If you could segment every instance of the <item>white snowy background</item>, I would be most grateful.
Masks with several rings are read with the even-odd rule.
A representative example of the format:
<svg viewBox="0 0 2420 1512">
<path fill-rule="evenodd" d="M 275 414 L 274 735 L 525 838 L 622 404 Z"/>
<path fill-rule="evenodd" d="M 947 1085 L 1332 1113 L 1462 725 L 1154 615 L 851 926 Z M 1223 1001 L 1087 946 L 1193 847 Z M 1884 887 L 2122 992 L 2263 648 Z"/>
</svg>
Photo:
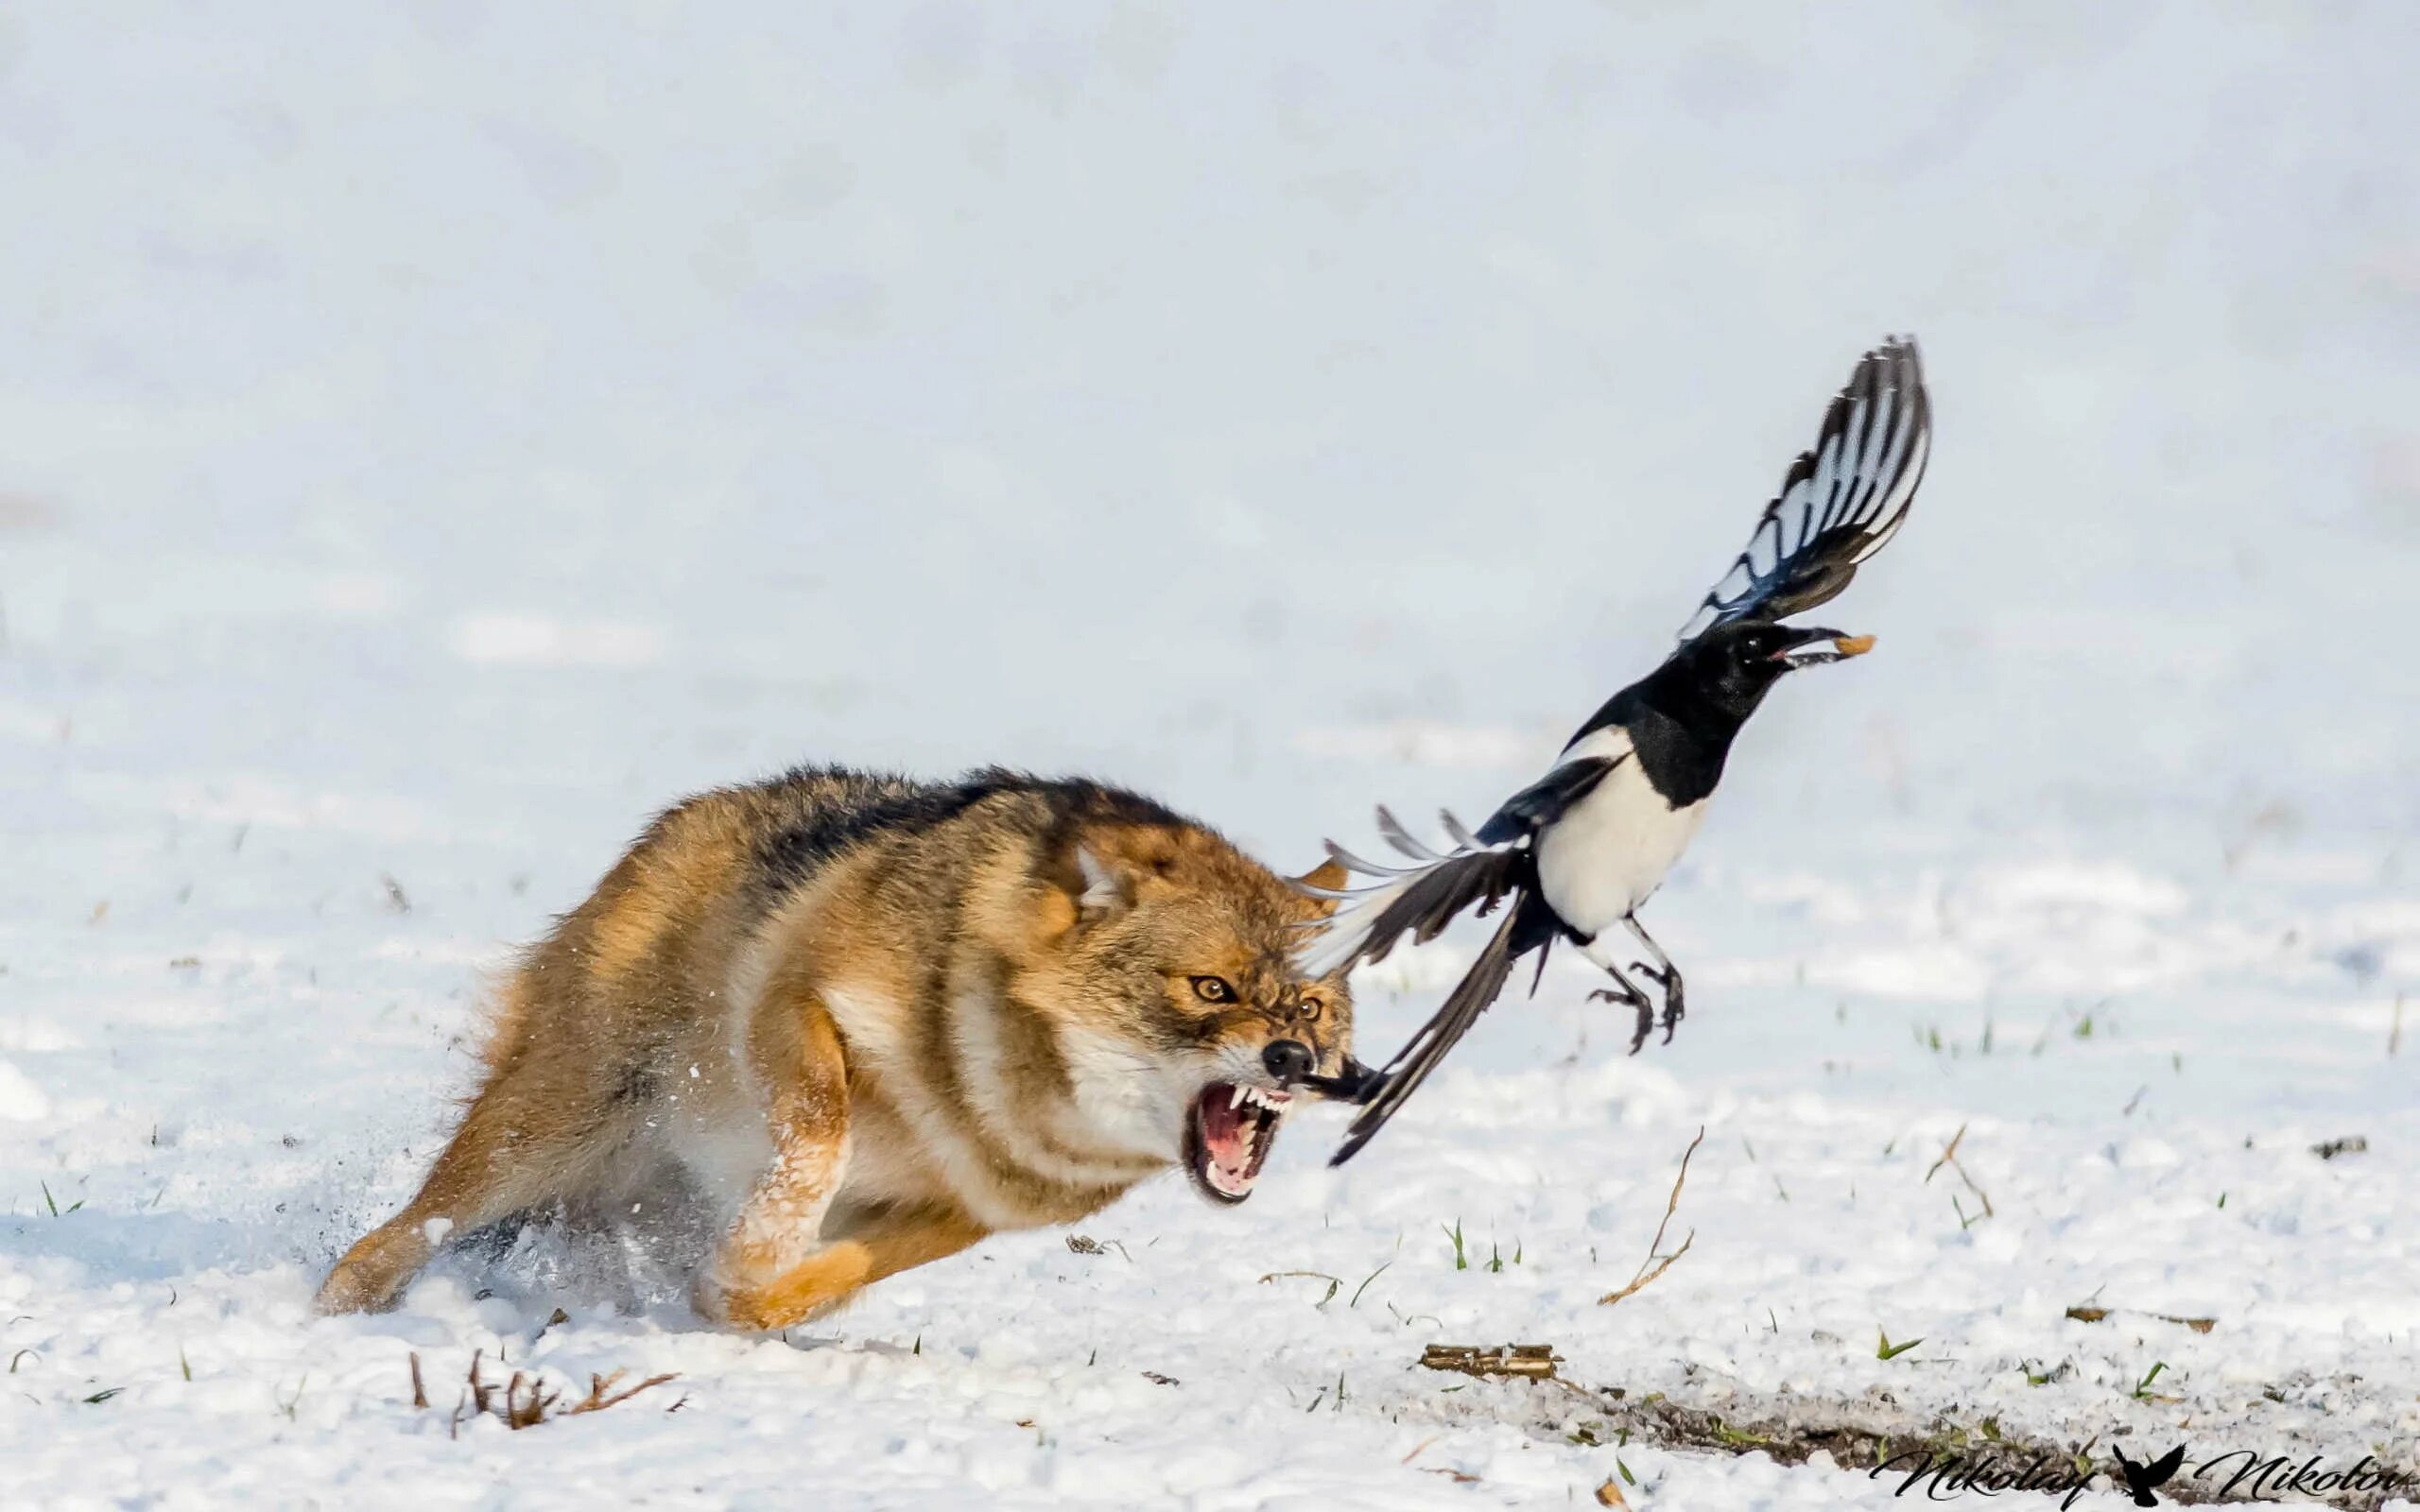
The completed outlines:
<svg viewBox="0 0 2420 1512">
<path fill-rule="evenodd" d="M 0 1501 L 10 1506 L 1455 1507 L 1582 1503 L 1623 1462 L 1633 1504 L 1730 1508 L 1891 1504 L 1861 1473 L 1569 1438 L 1584 1402 L 1412 1368 L 1426 1342 L 1554 1344 L 1569 1380 L 1705 1404 L 1837 1399 L 2082 1441 L 2370 1450 L 2420 1469 L 2420 1119 L 2395 1004 L 2419 984 L 2420 128 L 2411 10 L 2393 3 L 1644 8 L 1614 5 L 683 7 L 430 1 L 409 6 L 32 4 L 0 9 Z M 1940 438 L 1913 522 L 1831 615 L 1878 653 L 1788 685 L 1749 732 L 1703 839 L 1651 912 L 1696 989 L 1680 1039 L 1634 1059 L 1575 970 L 1491 1015 L 1431 1090 L 1346 1172 L 1322 1167 L 1343 1118 L 1298 1115 L 1252 1203 L 1213 1212 L 1169 1177 L 1084 1225 L 1101 1254 L 1026 1234 L 885 1283 L 844 1317 L 772 1339 L 707 1332 L 673 1299 L 628 1318 L 530 1268 L 441 1267 L 391 1316 L 315 1322 L 306 1298 L 338 1247 L 406 1194 L 467 1082 L 480 974 L 579 899 L 651 811 L 689 790 L 826 758 L 941 774 L 989 761 L 1111 776 L 1205 816 L 1277 865 L 1366 837 L 1369 803 L 1480 815 L 1668 644 L 1865 345 L 1898 329 L 1925 341 Z M 564 1380 L 679 1372 L 629 1404 L 525 1432 L 446 1421 L 473 1349 Z M 1363 981 L 1362 1046 L 1375 1059 L 1423 1018 L 1471 943 L 1458 936 Z M 1670 1271 L 1618 1307 L 1699 1125 Z M 1956 1130 L 1993 1215 L 1934 1160 Z M 411 1350 L 438 1405 L 408 1404 Z"/>
</svg>

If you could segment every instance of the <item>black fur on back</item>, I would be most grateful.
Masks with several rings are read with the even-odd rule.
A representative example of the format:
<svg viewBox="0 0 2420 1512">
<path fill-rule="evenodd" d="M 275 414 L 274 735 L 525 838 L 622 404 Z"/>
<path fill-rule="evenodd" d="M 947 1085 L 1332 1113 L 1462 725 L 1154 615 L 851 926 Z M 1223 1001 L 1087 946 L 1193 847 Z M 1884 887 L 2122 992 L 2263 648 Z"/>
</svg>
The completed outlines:
<svg viewBox="0 0 2420 1512">
<path fill-rule="evenodd" d="M 779 889 L 798 885 L 851 846 L 891 831 L 926 829 L 953 819 L 988 799 L 1009 793 L 1039 797 L 1063 828 L 1080 820 L 1205 828 L 1157 802 L 1127 790 L 1081 778 L 1050 779 L 998 766 L 977 769 L 953 782 L 932 782 L 836 766 L 801 765 L 756 789 L 769 803 L 795 816 L 775 825 L 760 844 L 759 860 L 764 873 Z"/>
</svg>

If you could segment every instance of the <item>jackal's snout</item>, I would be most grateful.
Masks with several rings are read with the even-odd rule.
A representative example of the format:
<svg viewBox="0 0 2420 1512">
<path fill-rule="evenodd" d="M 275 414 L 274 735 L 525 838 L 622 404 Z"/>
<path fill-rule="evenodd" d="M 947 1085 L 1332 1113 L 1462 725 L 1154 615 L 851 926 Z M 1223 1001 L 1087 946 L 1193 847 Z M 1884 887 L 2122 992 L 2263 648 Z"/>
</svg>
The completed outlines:
<svg viewBox="0 0 2420 1512">
<path fill-rule="evenodd" d="M 1297 1039 L 1278 1039 L 1265 1046 L 1262 1055 L 1263 1067 L 1282 1086 L 1289 1086 L 1311 1074 L 1317 1065 L 1317 1057 L 1310 1047 Z"/>
</svg>

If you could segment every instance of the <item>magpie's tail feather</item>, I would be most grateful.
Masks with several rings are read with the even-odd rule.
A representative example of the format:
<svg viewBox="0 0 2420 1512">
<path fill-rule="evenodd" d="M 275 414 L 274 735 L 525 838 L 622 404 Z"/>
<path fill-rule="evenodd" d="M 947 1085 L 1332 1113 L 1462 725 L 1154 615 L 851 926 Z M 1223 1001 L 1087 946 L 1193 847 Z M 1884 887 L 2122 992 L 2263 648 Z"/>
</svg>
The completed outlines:
<svg viewBox="0 0 2420 1512">
<path fill-rule="evenodd" d="M 1544 910 L 1533 896 L 1523 891 L 1475 962 L 1440 1008 L 1379 1074 L 1379 1088 L 1351 1126 L 1329 1164 L 1341 1165 L 1360 1150 L 1422 1085 L 1432 1071 L 1504 988 L 1517 958 L 1529 950 L 1550 944 L 1553 931 L 1542 923 Z"/>
<path fill-rule="evenodd" d="M 1529 881 L 1534 863 L 1527 848 L 1470 844 L 1469 831 L 1448 819 L 1454 849 L 1442 854 L 1419 843 L 1389 810 L 1377 809 L 1378 831 L 1410 865 L 1398 867 L 1366 861 L 1329 840 L 1326 851 L 1339 863 L 1374 885 L 1352 889 L 1304 889 L 1340 902 L 1339 912 L 1313 927 L 1318 932 L 1297 951 L 1297 967 L 1312 976 L 1324 976 L 1358 963 L 1382 959 L 1407 933 L 1418 943 L 1433 938 L 1452 919 L 1476 905 L 1483 914 Z"/>
</svg>

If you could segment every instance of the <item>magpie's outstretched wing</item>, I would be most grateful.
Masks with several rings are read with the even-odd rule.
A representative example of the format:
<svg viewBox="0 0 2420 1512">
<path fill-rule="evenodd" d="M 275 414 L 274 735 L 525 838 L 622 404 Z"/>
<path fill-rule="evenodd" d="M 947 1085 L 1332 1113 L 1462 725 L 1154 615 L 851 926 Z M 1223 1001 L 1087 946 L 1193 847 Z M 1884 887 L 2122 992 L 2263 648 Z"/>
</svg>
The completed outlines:
<svg viewBox="0 0 2420 1512">
<path fill-rule="evenodd" d="M 1426 942 L 1466 909 L 1485 915 L 1509 897 L 1512 902 L 1484 950 L 1437 1011 L 1382 1070 L 1367 1078 L 1367 1101 L 1330 1164 L 1340 1164 L 1357 1152 L 1413 1093 L 1502 990 L 1518 957 L 1554 938 L 1552 917 L 1535 895 L 1534 834 L 1589 794 L 1630 754 L 1627 746 L 1607 738 L 1604 750 L 1571 757 L 1505 802 L 1475 834 L 1449 813 L 1442 816 L 1455 849 L 1440 854 L 1422 844 L 1384 807 L 1376 811 L 1379 833 L 1411 865 L 1398 868 L 1368 862 L 1329 842 L 1328 851 L 1340 864 L 1376 882 L 1357 890 L 1310 890 L 1346 902 L 1298 957 L 1304 970 L 1321 976 L 1360 961 L 1382 959 L 1404 936 Z"/>
<path fill-rule="evenodd" d="M 1627 741 L 1616 738 L 1617 753 L 1581 755 L 1562 762 L 1536 782 L 1506 800 L 1479 829 L 1476 837 L 1485 844 L 1501 844 L 1524 838 L 1547 826 L 1591 792 L 1629 755 Z"/>
<path fill-rule="evenodd" d="M 1418 943 L 1433 938 L 1453 918 L 1475 906 L 1483 914 L 1528 881 L 1533 864 L 1525 848 L 1481 843 L 1448 814 L 1445 819 L 1455 849 L 1441 854 L 1416 842 L 1385 807 L 1376 811 L 1380 833 L 1412 865 L 1398 867 L 1369 862 L 1328 840 L 1325 848 L 1335 860 L 1354 873 L 1375 881 L 1358 888 L 1324 889 L 1303 886 L 1303 890 L 1339 901 L 1338 912 L 1311 927 L 1317 932 L 1297 952 L 1297 966 L 1308 975 L 1322 977 L 1360 962 L 1383 959 L 1407 933 Z"/>
<path fill-rule="evenodd" d="M 1924 475 L 1930 444 L 1930 414 L 1918 349 L 1912 337 L 1892 337 L 1865 355 L 1827 413 L 1815 447 L 1794 460 L 1777 495 L 1761 515 L 1747 548 L 1707 595 L 1681 635 L 1685 640 L 1715 625 L 1741 618 L 1777 620 L 1824 604 L 1845 588 L 1861 563 L 1883 546 L 1902 525 Z"/>
<path fill-rule="evenodd" d="M 1432 939 L 1456 917 L 1475 907 L 1481 916 L 1534 880 L 1534 860 L 1527 844 L 1534 833 L 1589 793 L 1627 754 L 1626 747 L 1619 755 L 1588 754 L 1566 760 L 1506 801 L 1474 834 L 1449 813 L 1442 816 L 1454 849 L 1441 853 L 1422 844 L 1383 806 L 1375 811 L 1378 832 L 1409 865 L 1396 866 L 1369 862 L 1328 840 L 1326 850 L 1338 863 L 1372 883 L 1357 888 L 1304 890 L 1340 902 L 1337 913 L 1310 927 L 1318 933 L 1297 953 L 1297 963 L 1308 975 L 1322 976 L 1363 961 L 1380 961 L 1406 934 L 1417 944 Z"/>
</svg>

